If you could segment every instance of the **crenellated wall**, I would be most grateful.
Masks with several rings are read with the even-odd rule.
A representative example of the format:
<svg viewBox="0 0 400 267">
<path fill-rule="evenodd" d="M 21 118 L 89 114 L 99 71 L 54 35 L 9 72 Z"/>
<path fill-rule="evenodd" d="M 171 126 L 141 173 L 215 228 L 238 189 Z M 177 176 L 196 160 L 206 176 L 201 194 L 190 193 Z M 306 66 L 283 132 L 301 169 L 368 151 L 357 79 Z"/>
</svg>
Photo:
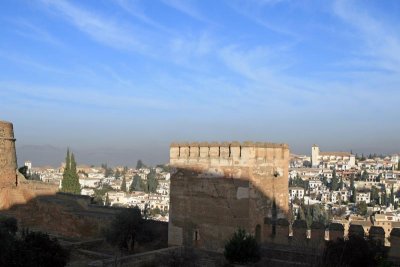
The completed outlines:
<svg viewBox="0 0 400 267">
<path fill-rule="evenodd" d="M 250 142 L 225 142 L 221 143 L 175 143 L 170 146 L 170 165 L 176 169 L 171 178 L 170 208 L 169 245 L 191 245 L 203 248 L 215 250 L 221 249 L 228 238 L 239 226 L 256 235 L 262 242 L 264 229 L 264 218 L 285 218 L 288 211 L 288 179 L 289 149 L 286 144 L 258 143 Z"/>
<path fill-rule="evenodd" d="M 264 223 L 265 227 L 264 238 L 265 242 L 262 244 L 266 247 L 271 248 L 284 245 L 286 247 L 285 251 L 299 251 L 316 253 L 316 255 L 321 256 L 327 242 L 335 241 L 338 239 L 346 239 L 348 238 L 344 233 L 344 228 L 342 224 L 338 223 L 332 223 L 326 227 L 323 223 L 313 222 L 311 226 L 311 231 L 310 235 L 305 234 L 307 226 L 305 221 L 295 220 L 291 225 L 287 219 L 279 219 L 275 222 L 270 219 L 266 219 Z M 352 225 L 349 229 L 349 235 L 352 236 L 357 235 L 378 241 L 384 244 L 385 234 L 383 227 L 372 226 L 366 236 L 364 236 L 364 230 L 357 225 Z M 393 228 L 390 234 L 390 247 L 387 248 L 389 260 L 397 264 L 396 267 L 400 262 L 400 228 Z M 329 240 L 325 240 L 325 231 L 327 231 L 329 236 Z"/>
<path fill-rule="evenodd" d="M 260 165 L 276 160 L 288 158 L 289 154 L 289 149 L 287 144 L 280 144 L 256 142 L 242 142 L 244 143 L 234 142 L 213 143 L 201 142 L 199 143 L 195 142 L 193 143 L 173 143 L 170 147 L 170 164 L 176 165 L 221 166 L 239 166 Z"/>
</svg>

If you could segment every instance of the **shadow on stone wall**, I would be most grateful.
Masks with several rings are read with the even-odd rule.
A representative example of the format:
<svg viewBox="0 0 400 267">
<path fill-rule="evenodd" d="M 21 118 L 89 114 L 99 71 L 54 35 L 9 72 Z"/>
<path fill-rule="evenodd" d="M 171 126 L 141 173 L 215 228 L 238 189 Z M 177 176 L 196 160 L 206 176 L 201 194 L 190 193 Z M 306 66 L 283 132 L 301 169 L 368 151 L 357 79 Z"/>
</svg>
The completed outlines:
<svg viewBox="0 0 400 267">
<path fill-rule="evenodd" d="M 97 238 L 102 238 L 102 230 L 110 225 L 116 214 L 126 208 L 119 208 L 96 205 L 92 203 L 92 198 L 88 196 L 78 195 L 56 192 L 52 194 L 38 195 L 32 197 L 33 191 L 30 198 L 23 203 L 23 198 L 14 198 L 19 194 L 25 194 L 26 192 L 20 188 L 11 188 L 6 192 L 2 190 L 2 194 L 8 194 L 1 197 L 13 197 L 7 200 L 10 204 L 9 208 L 0 210 L 0 214 L 17 218 L 19 229 L 27 228 L 44 232 L 67 239 L 84 240 L 89 240 Z M 159 221 L 147 220 L 146 222 L 159 238 L 139 250 L 144 251 L 158 248 L 167 247 L 168 223 Z M 35 187 L 45 187 L 46 183 L 34 182 Z M 33 184 L 30 184 L 31 189 Z"/>
<path fill-rule="evenodd" d="M 254 235 L 263 247 L 263 253 L 268 257 L 280 257 L 285 261 L 292 257 L 292 262 L 304 262 L 312 264 L 318 262 L 328 240 L 335 240 L 339 238 L 346 238 L 343 225 L 336 223 L 325 225 L 319 222 L 313 222 L 308 229 L 306 221 L 300 220 L 289 221 L 287 217 L 287 207 L 282 207 L 275 200 L 274 194 L 280 194 L 279 190 L 268 195 L 264 194 L 260 184 L 255 183 L 242 172 L 240 177 L 226 169 L 223 173 L 203 171 L 185 167 L 186 168 L 177 168 L 171 179 L 171 194 L 169 234 L 169 246 L 175 245 L 222 252 L 224 245 L 238 227 L 244 228 L 248 232 Z M 400 229 L 393 228 L 390 238 L 391 245 L 388 255 L 391 260 L 400 261 Z M 370 238 L 384 242 L 385 237 L 383 228 L 374 226 L 370 229 L 368 234 Z M 349 235 L 364 235 L 364 229 L 357 225 L 350 225 Z M 274 181 L 271 176 L 264 179 L 270 179 L 272 189 Z"/>
<path fill-rule="evenodd" d="M 288 192 L 273 189 L 278 187 L 284 177 L 269 177 L 261 178 L 257 182 L 245 173 L 253 170 L 241 168 L 240 176 L 236 176 L 238 170 L 234 168 L 224 168 L 222 172 L 206 172 L 186 167 L 176 169 L 171 179 L 170 216 L 169 231 L 169 245 L 182 245 L 217 251 L 222 251 L 225 243 L 239 226 L 254 235 L 259 242 L 267 241 L 268 230 L 278 231 L 280 220 L 287 218 L 288 207 L 279 205 L 278 198 L 288 198 Z M 267 218 L 271 222 L 270 226 L 265 224 Z M 266 187 L 261 187 L 266 183 L 270 184 Z M 265 193 L 267 187 L 269 195 Z"/>
</svg>

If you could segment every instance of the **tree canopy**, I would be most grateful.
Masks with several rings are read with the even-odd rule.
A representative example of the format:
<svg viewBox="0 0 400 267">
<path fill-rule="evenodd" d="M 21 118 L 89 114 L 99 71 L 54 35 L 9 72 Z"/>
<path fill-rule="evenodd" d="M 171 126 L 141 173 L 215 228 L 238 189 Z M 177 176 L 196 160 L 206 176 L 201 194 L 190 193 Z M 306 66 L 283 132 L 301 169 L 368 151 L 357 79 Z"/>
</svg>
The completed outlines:
<svg viewBox="0 0 400 267">
<path fill-rule="evenodd" d="M 156 177 L 156 173 L 154 169 L 151 169 L 148 175 L 147 176 L 147 185 L 145 189 L 146 192 L 152 192 L 152 193 L 156 192 L 156 190 L 158 185 L 158 181 Z"/>
<path fill-rule="evenodd" d="M 63 175 L 61 190 L 63 192 L 71 193 L 76 194 L 80 194 L 81 188 L 80 190 L 79 178 L 76 167 L 76 163 L 75 158 L 73 152 L 71 155 L 69 150 L 69 148 L 67 151 L 66 162 Z"/>
<path fill-rule="evenodd" d="M 227 260 L 232 263 L 238 263 L 240 264 L 252 262 L 257 262 L 260 258 L 260 248 L 254 236 L 247 234 L 244 229 L 239 228 L 228 241 L 225 246 L 224 255 Z"/>
<path fill-rule="evenodd" d="M 154 239 L 154 235 L 152 231 L 146 227 L 146 221 L 142 217 L 140 209 L 137 207 L 125 209 L 118 214 L 116 216 L 109 227 L 105 230 L 104 234 L 106 239 L 110 244 L 118 247 L 122 251 L 134 252 L 134 246 L 135 242 L 144 243 L 150 241 Z"/>
<path fill-rule="evenodd" d="M 137 161 L 136 168 L 138 170 L 145 167 L 147 166 L 143 163 L 141 159 L 140 159 Z"/>
<path fill-rule="evenodd" d="M 136 173 L 133 177 L 133 180 L 130 186 L 130 191 L 143 191 L 145 187 L 145 185 L 141 178 L 142 177 L 137 174 Z"/>
<path fill-rule="evenodd" d="M 23 231 L 21 235 L 17 235 L 17 221 L 13 218 L 0 218 L 0 266 L 15 267 L 25 266 L 42 267 L 62 267 L 66 265 L 69 257 L 68 252 L 60 246 L 57 240 L 49 237 L 48 235 L 41 232 L 35 232 Z"/>
<path fill-rule="evenodd" d="M 127 188 L 125 175 L 124 175 L 122 180 L 121 187 L 121 191 L 127 192 Z"/>
</svg>

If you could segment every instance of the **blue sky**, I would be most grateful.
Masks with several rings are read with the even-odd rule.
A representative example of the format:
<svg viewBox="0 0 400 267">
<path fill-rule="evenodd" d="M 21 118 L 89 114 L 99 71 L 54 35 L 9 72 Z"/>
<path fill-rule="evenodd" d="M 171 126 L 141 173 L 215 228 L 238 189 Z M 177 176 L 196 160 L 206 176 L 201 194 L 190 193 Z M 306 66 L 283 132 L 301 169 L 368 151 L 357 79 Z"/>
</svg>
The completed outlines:
<svg viewBox="0 0 400 267">
<path fill-rule="evenodd" d="M 129 161 L 145 156 L 148 146 L 149 160 L 167 161 L 168 144 L 173 141 L 214 141 L 244 140 L 284 142 L 289 144 L 294 153 L 309 153 L 312 143 L 320 144 L 322 150 L 347 150 L 391 153 L 400 151 L 399 139 L 400 61 L 400 1 L 292 1 L 278 0 L 214 1 L 172 0 L 150 1 L 106 0 L 86 1 L 38 0 L 30 1 L 10 0 L 0 3 L 0 118 L 14 123 L 18 145 L 48 145 L 64 148 L 68 146 L 87 151 L 97 149 L 132 149 Z"/>
</svg>

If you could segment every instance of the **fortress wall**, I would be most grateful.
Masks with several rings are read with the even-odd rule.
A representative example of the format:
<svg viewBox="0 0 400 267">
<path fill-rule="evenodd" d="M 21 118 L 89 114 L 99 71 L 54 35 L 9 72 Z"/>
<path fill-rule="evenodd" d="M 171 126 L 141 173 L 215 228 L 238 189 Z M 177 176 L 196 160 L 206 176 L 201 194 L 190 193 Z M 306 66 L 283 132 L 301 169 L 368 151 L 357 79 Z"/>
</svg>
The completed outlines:
<svg viewBox="0 0 400 267">
<path fill-rule="evenodd" d="M 2 188 L 6 187 L 15 186 L 16 182 L 16 176 L 17 162 L 15 146 L 15 142 L 13 126 L 11 122 L 0 121 L 0 187 Z"/>
<path fill-rule="evenodd" d="M 190 244 L 207 249 L 214 249 L 221 248 L 238 226 L 243 226 L 249 233 L 256 234 L 256 228 L 261 239 L 265 239 L 264 218 L 269 217 L 285 218 L 288 210 L 288 178 L 289 150 L 287 145 L 283 144 L 259 143 L 247 142 L 241 143 L 235 142 L 225 143 L 186 143 L 172 144 L 170 148 L 170 164 L 176 171 L 171 177 L 169 240 L 170 245 Z M 201 240 L 192 240 L 195 234 L 200 236 Z M 274 204 L 276 208 L 275 216 L 273 210 Z"/>
<path fill-rule="evenodd" d="M 234 142 L 230 143 L 226 142 L 220 143 L 173 143 L 170 147 L 170 164 L 175 165 L 197 165 L 204 168 L 215 166 L 238 166 L 261 165 L 270 163 L 276 160 L 281 160 L 289 157 L 289 152 L 288 145 L 284 144 L 246 142 L 242 143 Z"/>
<path fill-rule="evenodd" d="M 311 226 L 311 235 L 308 239 L 306 232 L 306 226 L 305 221 L 295 220 L 292 225 L 293 232 L 293 236 L 290 236 L 290 228 L 291 224 L 285 219 L 279 219 L 274 221 L 266 217 L 264 224 L 265 225 L 263 235 L 264 239 L 263 243 L 266 247 L 273 248 L 277 245 L 283 245 L 289 251 L 304 251 L 304 249 L 311 249 L 315 253 L 321 255 L 321 253 L 325 248 L 326 243 L 325 236 L 325 225 L 318 222 L 313 222 Z M 389 260 L 399 265 L 400 261 L 400 228 L 393 228 L 390 234 L 390 239 L 391 245 L 387 248 Z M 329 241 L 335 241 L 340 238 L 345 238 L 343 225 L 339 223 L 331 223 L 329 226 Z M 369 231 L 368 236 L 371 239 L 379 241 L 384 245 L 385 233 L 383 227 L 372 226 Z M 349 232 L 350 236 L 358 235 L 359 236 L 364 237 L 364 231 L 358 225 L 356 226 L 350 227 Z"/>
</svg>

